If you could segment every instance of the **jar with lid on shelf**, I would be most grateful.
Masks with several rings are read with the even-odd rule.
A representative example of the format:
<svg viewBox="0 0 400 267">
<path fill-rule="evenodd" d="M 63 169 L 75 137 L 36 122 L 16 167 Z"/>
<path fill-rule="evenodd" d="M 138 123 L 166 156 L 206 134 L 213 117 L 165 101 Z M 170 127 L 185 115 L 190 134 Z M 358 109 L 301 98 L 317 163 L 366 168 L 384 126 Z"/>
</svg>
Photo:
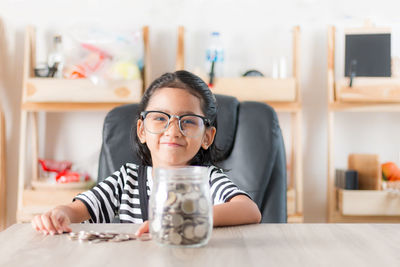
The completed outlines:
<svg viewBox="0 0 400 267">
<path fill-rule="evenodd" d="M 223 66 L 225 54 L 224 49 L 222 42 L 221 34 L 215 31 L 210 34 L 208 41 L 206 52 L 206 63 L 205 67 L 208 74 L 210 80 L 209 84 L 213 85 L 213 80 L 216 76 L 218 78 L 223 76 Z"/>
<path fill-rule="evenodd" d="M 155 168 L 154 183 L 153 191 L 150 197 L 149 213 L 150 229 L 151 236 L 158 244 L 162 245 L 184 247 L 199 247 L 207 244 L 210 238 L 213 226 L 212 207 L 209 184 L 207 167 L 192 166 L 177 168 Z"/>
<path fill-rule="evenodd" d="M 60 35 L 55 35 L 53 38 L 53 46 L 48 56 L 48 64 L 49 70 L 48 77 L 61 78 L 63 78 L 63 72 L 65 61 L 62 42 L 62 36 Z"/>
</svg>

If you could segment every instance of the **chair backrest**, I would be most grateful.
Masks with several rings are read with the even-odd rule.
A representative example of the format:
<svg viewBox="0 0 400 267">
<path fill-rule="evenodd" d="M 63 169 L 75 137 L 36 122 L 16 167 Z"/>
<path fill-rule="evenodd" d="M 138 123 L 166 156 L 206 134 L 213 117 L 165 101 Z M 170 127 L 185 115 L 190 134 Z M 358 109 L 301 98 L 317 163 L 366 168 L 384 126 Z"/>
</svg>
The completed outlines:
<svg viewBox="0 0 400 267">
<path fill-rule="evenodd" d="M 277 116 L 274 110 L 267 104 L 256 102 L 238 102 L 236 98 L 222 95 L 216 95 L 218 110 L 217 120 L 218 126 L 215 142 L 222 151 L 222 156 L 219 166 L 227 170 L 227 174 L 238 187 L 248 192 L 259 208 L 262 214 L 262 222 L 283 223 L 287 221 L 286 202 L 286 162 L 284 144 Z M 103 139 L 100 157 L 98 177 L 98 182 L 103 180 L 127 162 L 140 163 L 138 157 L 133 149 L 132 127 L 137 127 L 135 122 L 139 104 L 130 104 L 115 108 L 108 113 L 105 119 L 103 131 Z"/>
</svg>

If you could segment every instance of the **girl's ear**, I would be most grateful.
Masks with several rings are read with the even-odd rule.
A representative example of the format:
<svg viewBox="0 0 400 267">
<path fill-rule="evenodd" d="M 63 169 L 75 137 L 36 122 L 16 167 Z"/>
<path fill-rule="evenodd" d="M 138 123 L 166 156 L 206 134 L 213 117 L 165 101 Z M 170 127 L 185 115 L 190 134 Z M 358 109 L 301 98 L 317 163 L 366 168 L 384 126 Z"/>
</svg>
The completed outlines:
<svg viewBox="0 0 400 267">
<path fill-rule="evenodd" d="M 137 135 L 141 143 L 144 144 L 146 141 L 145 135 L 144 124 L 142 120 L 140 118 L 137 122 Z"/>
<path fill-rule="evenodd" d="M 204 150 L 207 150 L 209 146 L 210 147 L 214 140 L 216 132 L 216 128 L 214 127 L 210 127 L 206 129 L 204 137 L 202 141 L 202 145 L 201 145 Z"/>
</svg>

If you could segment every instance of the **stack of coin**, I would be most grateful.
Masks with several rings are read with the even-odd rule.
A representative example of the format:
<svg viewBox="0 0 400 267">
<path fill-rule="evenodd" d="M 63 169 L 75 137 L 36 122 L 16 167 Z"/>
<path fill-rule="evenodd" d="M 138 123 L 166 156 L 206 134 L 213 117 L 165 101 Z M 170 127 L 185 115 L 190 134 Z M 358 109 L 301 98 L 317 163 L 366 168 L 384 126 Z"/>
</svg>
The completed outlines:
<svg viewBox="0 0 400 267">
<path fill-rule="evenodd" d="M 157 207 L 152 207 L 151 212 L 151 223 L 150 225 L 152 236 L 158 243 L 178 246 L 183 245 L 191 246 L 204 243 L 208 240 L 212 227 L 211 204 L 206 193 L 207 188 L 203 189 L 200 184 L 192 183 L 168 183 L 166 198 L 160 204 L 160 199 L 155 198 L 156 203 L 152 203 L 152 205 L 160 205 Z M 162 205 L 162 209 L 158 208 Z"/>
<path fill-rule="evenodd" d="M 137 238 L 136 234 L 124 233 L 105 232 L 85 231 L 81 231 L 79 232 L 73 232 L 69 233 L 68 238 L 71 240 L 77 240 L 81 242 L 97 243 L 104 242 L 120 242 L 132 240 L 136 240 Z M 142 241 L 146 241 L 151 239 L 149 235 L 150 234 L 143 234 L 139 239 Z"/>
</svg>

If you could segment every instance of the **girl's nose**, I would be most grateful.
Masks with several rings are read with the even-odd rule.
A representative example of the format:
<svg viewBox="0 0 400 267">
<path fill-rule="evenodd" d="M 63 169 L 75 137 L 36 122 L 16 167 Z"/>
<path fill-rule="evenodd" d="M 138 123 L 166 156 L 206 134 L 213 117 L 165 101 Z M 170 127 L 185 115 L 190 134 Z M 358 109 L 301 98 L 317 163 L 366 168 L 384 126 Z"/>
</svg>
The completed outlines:
<svg viewBox="0 0 400 267">
<path fill-rule="evenodd" d="M 165 132 L 166 135 L 171 136 L 181 136 L 182 134 L 179 127 L 179 120 L 176 118 L 171 118 L 169 125 Z"/>
</svg>

